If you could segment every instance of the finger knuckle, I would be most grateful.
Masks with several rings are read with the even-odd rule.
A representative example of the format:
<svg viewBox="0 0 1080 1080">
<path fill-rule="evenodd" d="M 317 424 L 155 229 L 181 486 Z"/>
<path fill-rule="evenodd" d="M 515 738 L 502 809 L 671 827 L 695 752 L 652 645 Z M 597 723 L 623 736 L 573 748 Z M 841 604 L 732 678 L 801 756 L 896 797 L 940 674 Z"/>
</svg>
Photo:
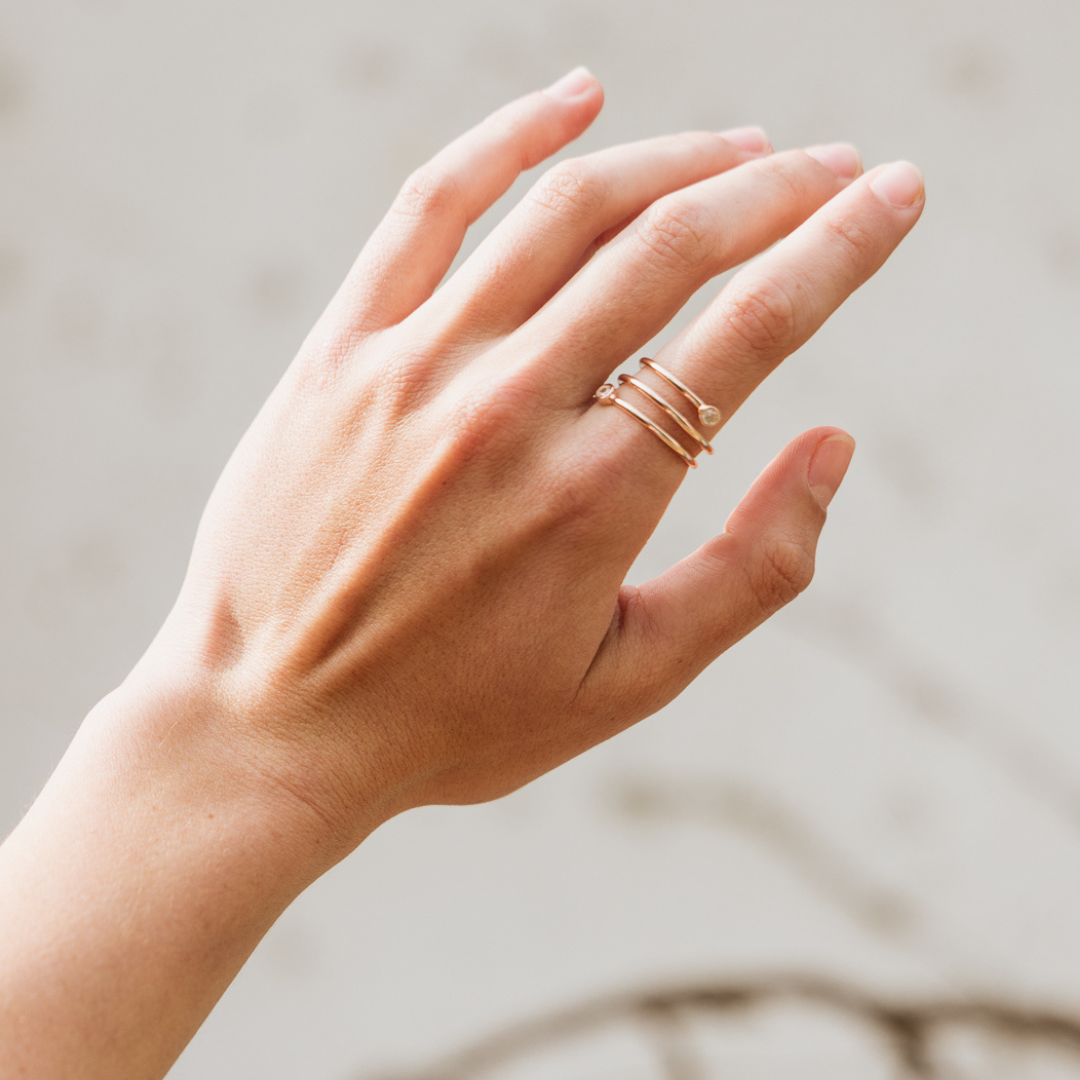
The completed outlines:
<svg viewBox="0 0 1080 1080">
<path fill-rule="evenodd" d="M 432 161 L 411 174 L 402 186 L 394 203 L 394 209 L 400 215 L 415 221 L 434 216 L 440 216 L 457 211 L 461 204 L 460 185 L 456 176 L 449 170 Z"/>
<path fill-rule="evenodd" d="M 850 215 L 831 214 L 825 218 L 824 224 L 827 241 L 834 249 L 838 249 L 845 260 L 858 265 L 873 261 L 878 247 L 874 234 L 858 219 Z"/>
<path fill-rule="evenodd" d="M 507 433 L 510 417 L 504 403 L 487 400 L 476 399 L 462 405 L 447 423 L 444 430 L 448 440 L 454 447 L 456 459 L 463 464 L 496 454 L 508 442 Z"/>
<path fill-rule="evenodd" d="M 552 533 L 558 533 L 567 539 L 575 549 L 583 553 L 596 546 L 598 529 L 603 522 L 603 512 L 589 477 L 581 473 L 565 475 L 565 482 L 557 485 L 545 485 L 539 516 L 547 523 Z"/>
<path fill-rule="evenodd" d="M 400 417 L 406 415 L 420 407 L 433 395 L 433 390 L 437 383 L 437 365 L 433 364 L 434 355 L 421 349 L 414 350 L 400 349 L 381 358 L 378 365 L 364 371 L 361 379 L 364 391 L 377 401 L 388 416 Z"/>
<path fill-rule="evenodd" d="M 482 459 L 502 459 L 507 463 L 522 450 L 521 427 L 524 418 L 535 411 L 535 403 L 528 387 L 519 382 L 506 380 L 497 385 L 480 387 L 451 397 L 441 423 L 444 438 L 453 446 L 456 459 L 461 463 Z"/>
<path fill-rule="evenodd" d="M 534 187 L 532 193 L 532 201 L 542 209 L 557 215 L 568 215 L 578 218 L 590 218 L 599 212 L 610 197 L 610 183 L 601 170 L 584 159 L 572 159 L 560 163 L 547 171 Z"/>
<path fill-rule="evenodd" d="M 726 323 L 731 332 L 742 341 L 751 353 L 777 354 L 789 351 L 797 341 L 796 306 L 788 290 L 778 282 L 766 279 L 743 286 L 735 285 L 729 288 L 725 301 Z"/>
<path fill-rule="evenodd" d="M 317 323 L 289 368 L 294 390 L 303 397 L 320 395 L 335 388 L 350 364 L 356 349 L 356 342 L 346 333 L 329 330 Z"/>
<path fill-rule="evenodd" d="M 759 166 L 774 190 L 774 197 L 785 202 L 804 203 L 808 194 L 808 183 L 807 158 L 804 154 L 789 155 L 776 156 L 763 162 Z"/>
<path fill-rule="evenodd" d="M 786 538 L 774 537 L 765 544 L 754 568 L 748 571 L 748 584 L 760 608 L 767 613 L 775 611 L 789 603 L 808 587 L 812 580 L 814 571 L 814 559 L 812 554 L 803 544 Z"/>
<path fill-rule="evenodd" d="M 713 223 L 702 206 L 687 200 L 664 200 L 656 204 L 644 215 L 637 234 L 650 259 L 661 268 L 678 273 L 689 271 L 700 271 L 714 262 L 717 246 L 713 233 Z"/>
</svg>

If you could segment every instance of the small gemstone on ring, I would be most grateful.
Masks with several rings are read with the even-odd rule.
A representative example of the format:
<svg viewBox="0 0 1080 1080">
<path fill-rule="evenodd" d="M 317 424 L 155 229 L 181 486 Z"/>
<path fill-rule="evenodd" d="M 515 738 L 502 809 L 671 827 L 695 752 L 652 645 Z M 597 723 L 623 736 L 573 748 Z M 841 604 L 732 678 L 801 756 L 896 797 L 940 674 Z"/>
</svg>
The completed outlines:
<svg viewBox="0 0 1080 1080">
<path fill-rule="evenodd" d="M 610 403 L 614 395 L 616 388 L 611 384 L 602 384 L 596 391 L 594 396 L 600 403 Z"/>
<path fill-rule="evenodd" d="M 699 409 L 698 413 L 700 422 L 706 426 L 714 426 L 720 422 L 721 418 L 721 413 L 715 406 L 705 405 Z"/>
</svg>

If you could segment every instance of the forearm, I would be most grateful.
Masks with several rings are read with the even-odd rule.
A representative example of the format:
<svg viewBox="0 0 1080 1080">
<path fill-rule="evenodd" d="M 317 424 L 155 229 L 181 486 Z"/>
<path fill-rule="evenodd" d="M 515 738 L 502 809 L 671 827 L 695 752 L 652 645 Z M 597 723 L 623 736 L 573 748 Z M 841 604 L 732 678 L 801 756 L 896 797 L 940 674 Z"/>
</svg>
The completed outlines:
<svg viewBox="0 0 1080 1080">
<path fill-rule="evenodd" d="M 322 837 L 309 830 L 286 794 L 261 785 L 256 773 L 240 763 L 224 761 L 225 751 L 197 733 L 219 721 L 198 714 L 206 705 L 189 692 L 152 695 L 123 688 L 96 707 L 31 811 L 0 849 L 0 1077 L 131 1080 L 163 1076 L 281 911 L 323 868 Z"/>
</svg>

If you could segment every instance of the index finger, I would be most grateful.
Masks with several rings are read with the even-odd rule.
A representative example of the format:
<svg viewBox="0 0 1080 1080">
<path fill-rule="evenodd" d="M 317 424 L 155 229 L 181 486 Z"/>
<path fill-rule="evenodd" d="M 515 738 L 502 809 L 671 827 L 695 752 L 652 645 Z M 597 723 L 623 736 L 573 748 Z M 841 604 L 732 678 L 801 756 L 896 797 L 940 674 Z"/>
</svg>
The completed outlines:
<svg viewBox="0 0 1080 1080">
<path fill-rule="evenodd" d="M 738 273 L 707 310 L 654 357 L 706 401 L 718 407 L 725 421 L 776 366 L 809 339 L 845 299 L 877 271 L 919 219 L 924 203 L 923 180 L 916 167 L 902 162 L 872 170 L 834 198 L 769 251 Z M 645 427 L 616 410 L 591 407 L 581 416 L 573 443 L 574 453 L 591 455 L 609 482 L 609 496 L 627 512 L 612 514 L 612 538 L 624 537 L 628 559 L 636 555 L 688 468 Z M 686 404 L 647 368 L 637 376 L 686 412 Z M 674 434 L 679 433 L 645 397 L 636 395 L 632 403 Z M 695 443 L 682 436 L 688 452 L 697 453 Z M 717 428 L 700 429 L 709 437 Z M 633 391 L 622 390 L 629 401 Z"/>
</svg>

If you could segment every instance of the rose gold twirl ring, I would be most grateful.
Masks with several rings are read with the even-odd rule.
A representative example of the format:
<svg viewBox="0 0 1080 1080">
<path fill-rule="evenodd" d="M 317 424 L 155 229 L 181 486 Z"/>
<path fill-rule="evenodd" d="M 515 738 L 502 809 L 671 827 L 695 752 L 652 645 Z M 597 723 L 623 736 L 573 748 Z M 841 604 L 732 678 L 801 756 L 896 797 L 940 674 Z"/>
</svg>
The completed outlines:
<svg viewBox="0 0 1080 1080">
<path fill-rule="evenodd" d="M 697 410 L 699 420 L 703 426 L 709 427 L 718 425 L 722 418 L 720 410 L 714 406 L 706 403 L 679 379 L 667 370 L 649 358 L 643 357 L 640 362 L 647 366 L 663 379 L 683 394 Z"/>
<path fill-rule="evenodd" d="M 706 452 L 713 453 L 713 447 L 689 420 L 656 392 L 633 376 L 622 374 L 619 378 L 619 387 L 605 383 L 593 395 L 600 404 L 617 406 L 648 429 L 666 446 L 674 452 L 692 469 L 698 465 L 692 454 L 674 437 L 645 414 L 618 395 L 618 390 L 623 386 L 629 386 L 641 394 L 675 423 L 682 433 L 690 437 Z M 700 423 L 706 427 L 718 425 L 722 416 L 717 408 L 706 403 L 672 374 L 648 358 L 642 358 L 642 362 L 689 400 L 695 409 Z"/>
</svg>

